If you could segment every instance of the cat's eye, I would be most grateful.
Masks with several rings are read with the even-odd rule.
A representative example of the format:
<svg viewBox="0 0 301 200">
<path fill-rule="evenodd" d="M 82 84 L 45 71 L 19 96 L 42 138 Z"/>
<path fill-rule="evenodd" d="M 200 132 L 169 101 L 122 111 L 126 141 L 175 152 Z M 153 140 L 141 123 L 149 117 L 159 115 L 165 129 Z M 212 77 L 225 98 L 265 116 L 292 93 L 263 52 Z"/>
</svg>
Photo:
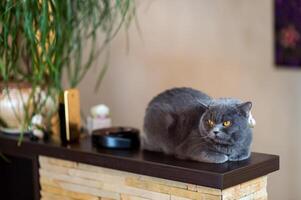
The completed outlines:
<svg viewBox="0 0 301 200">
<path fill-rule="evenodd" d="M 210 127 L 213 127 L 214 126 L 214 122 L 211 120 L 209 120 L 207 121 Z"/>
<path fill-rule="evenodd" d="M 230 121 L 227 121 L 223 122 L 223 124 L 224 127 L 228 127 L 232 124 L 231 123 Z"/>
</svg>

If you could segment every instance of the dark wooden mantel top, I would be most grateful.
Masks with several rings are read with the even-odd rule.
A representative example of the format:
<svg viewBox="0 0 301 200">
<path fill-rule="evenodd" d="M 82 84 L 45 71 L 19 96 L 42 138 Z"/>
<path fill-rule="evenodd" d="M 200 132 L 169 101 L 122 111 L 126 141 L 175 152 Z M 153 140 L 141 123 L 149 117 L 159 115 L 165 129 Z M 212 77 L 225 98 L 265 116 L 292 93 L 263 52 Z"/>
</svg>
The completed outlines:
<svg viewBox="0 0 301 200">
<path fill-rule="evenodd" d="M 184 160 L 179 160 L 173 157 L 164 155 L 160 153 L 151 152 L 139 150 L 134 151 L 97 149 L 91 145 L 91 138 L 87 137 L 81 140 L 80 144 L 74 144 L 67 146 L 63 146 L 60 144 L 52 141 L 46 142 L 41 141 L 37 142 L 29 141 L 26 137 L 20 147 L 17 146 L 17 137 L 13 136 L 7 136 L 0 132 L 0 152 L 16 156 L 32 157 L 42 155 L 84 163 L 114 169 L 162 178 L 221 189 L 227 188 L 270 173 L 279 169 L 279 156 L 259 153 L 253 153 L 250 159 L 239 162 L 227 162 L 223 164 L 210 164 Z"/>
</svg>

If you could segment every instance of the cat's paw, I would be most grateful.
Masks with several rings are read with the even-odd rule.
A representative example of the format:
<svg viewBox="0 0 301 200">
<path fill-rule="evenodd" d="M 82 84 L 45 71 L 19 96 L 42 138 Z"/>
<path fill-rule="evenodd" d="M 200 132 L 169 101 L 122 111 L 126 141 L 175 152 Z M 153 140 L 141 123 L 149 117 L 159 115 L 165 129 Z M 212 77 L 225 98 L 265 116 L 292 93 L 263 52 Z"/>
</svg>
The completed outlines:
<svg viewBox="0 0 301 200">
<path fill-rule="evenodd" d="M 227 155 L 224 155 L 222 154 L 214 158 L 212 163 L 223 163 L 228 161 L 229 159 Z"/>
<path fill-rule="evenodd" d="M 229 155 L 229 161 L 240 161 L 248 159 L 250 157 L 251 153 L 249 149 L 245 149 L 241 150 L 232 154 Z"/>
<path fill-rule="evenodd" d="M 229 161 L 240 161 L 245 160 L 249 158 L 249 155 L 230 155 L 229 157 Z"/>
<path fill-rule="evenodd" d="M 198 161 L 210 163 L 223 163 L 227 161 L 228 161 L 228 157 L 227 155 L 214 152 L 208 151 L 202 151 L 198 156 L 194 156 L 193 159 Z"/>
</svg>

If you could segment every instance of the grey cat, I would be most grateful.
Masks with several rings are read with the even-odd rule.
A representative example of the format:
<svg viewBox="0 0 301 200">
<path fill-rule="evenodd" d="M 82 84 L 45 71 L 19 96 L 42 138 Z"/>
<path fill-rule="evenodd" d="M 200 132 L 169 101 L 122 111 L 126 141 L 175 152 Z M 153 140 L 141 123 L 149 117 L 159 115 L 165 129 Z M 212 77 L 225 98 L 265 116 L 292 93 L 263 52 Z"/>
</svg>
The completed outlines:
<svg viewBox="0 0 301 200">
<path fill-rule="evenodd" d="M 240 100 L 228 98 L 218 99 L 214 99 L 202 92 L 189 88 L 175 88 L 166 91 L 155 97 L 149 104 L 146 110 L 144 121 L 144 134 L 142 137 L 142 147 L 147 150 L 163 152 L 167 154 L 174 155 L 181 159 L 190 159 L 202 162 L 215 163 L 222 163 L 228 161 L 239 161 L 249 158 L 250 154 L 250 147 L 252 140 L 252 132 L 250 124 L 252 119 L 250 112 L 252 106 L 251 102 L 242 103 Z"/>
</svg>

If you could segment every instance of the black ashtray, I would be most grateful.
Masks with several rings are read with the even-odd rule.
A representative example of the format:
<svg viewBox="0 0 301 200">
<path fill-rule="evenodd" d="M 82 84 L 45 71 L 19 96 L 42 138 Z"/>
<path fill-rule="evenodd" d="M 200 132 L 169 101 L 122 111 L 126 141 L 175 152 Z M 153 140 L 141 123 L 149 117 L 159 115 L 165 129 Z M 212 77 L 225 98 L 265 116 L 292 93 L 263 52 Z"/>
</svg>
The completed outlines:
<svg viewBox="0 0 301 200">
<path fill-rule="evenodd" d="M 139 135 L 139 130 L 134 128 L 126 127 L 113 127 L 109 128 L 99 129 L 92 132 L 92 141 L 94 146 L 98 147 L 114 149 L 135 149 L 139 148 L 140 144 Z"/>
</svg>

